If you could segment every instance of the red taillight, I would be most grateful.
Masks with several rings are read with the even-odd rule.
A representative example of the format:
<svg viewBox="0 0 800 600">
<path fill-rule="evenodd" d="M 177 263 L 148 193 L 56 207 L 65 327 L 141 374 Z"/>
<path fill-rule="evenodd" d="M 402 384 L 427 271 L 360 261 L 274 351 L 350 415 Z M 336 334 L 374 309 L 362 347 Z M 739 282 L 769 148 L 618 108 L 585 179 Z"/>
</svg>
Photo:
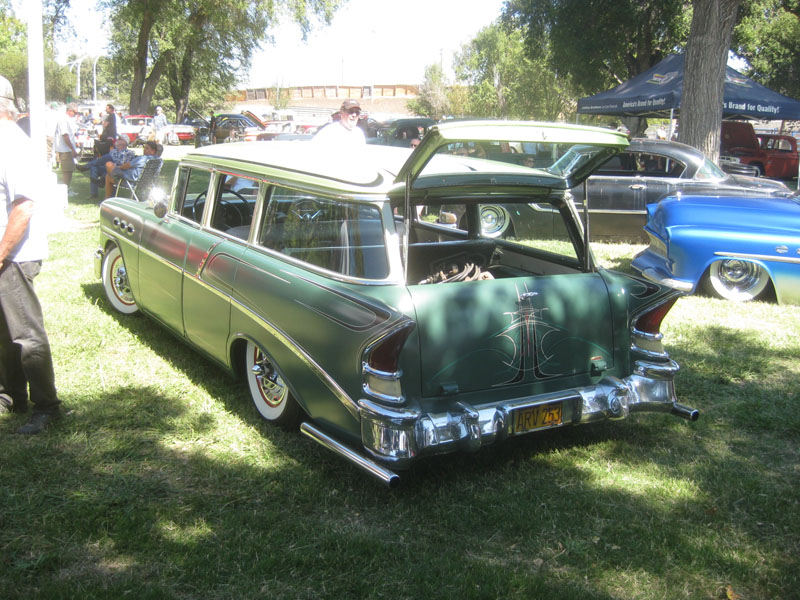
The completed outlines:
<svg viewBox="0 0 800 600">
<path fill-rule="evenodd" d="M 662 321 L 677 300 L 678 298 L 676 297 L 659 305 L 638 317 L 634 325 L 635 329 L 643 333 L 656 334 L 660 333 L 660 326 Z"/>
<path fill-rule="evenodd" d="M 367 363 L 372 369 L 386 373 L 393 373 L 398 371 L 398 364 L 400 352 L 408 337 L 413 329 L 413 324 L 397 330 L 372 347 L 369 353 Z"/>
</svg>

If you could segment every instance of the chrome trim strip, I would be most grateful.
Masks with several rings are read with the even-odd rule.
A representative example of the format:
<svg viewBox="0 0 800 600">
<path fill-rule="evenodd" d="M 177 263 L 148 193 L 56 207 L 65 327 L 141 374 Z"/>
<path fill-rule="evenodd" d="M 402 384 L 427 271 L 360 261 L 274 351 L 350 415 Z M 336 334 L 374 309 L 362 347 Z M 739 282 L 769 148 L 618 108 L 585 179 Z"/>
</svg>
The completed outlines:
<svg viewBox="0 0 800 600">
<path fill-rule="evenodd" d="M 387 486 L 392 487 L 399 481 L 399 476 L 392 471 L 380 465 L 356 452 L 332 438 L 313 425 L 307 422 L 303 422 L 300 426 L 300 431 L 307 436 L 355 465 L 370 475 L 374 476 Z"/>
<path fill-rule="evenodd" d="M 362 369 L 367 373 L 375 376 L 382 379 L 389 380 L 398 380 L 402 375 L 402 369 L 394 372 L 387 372 L 378 370 L 371 367 L 364 361 L 362 361 Z"/>
<path fill-rule="evenodd" d="M 640 273 L 644 278 L 655 283 L 663 285 L 682 292 L 691 292 L 694 286 L 691 282 L 687 282 L 670 277 L 661 276 L 654 268 L 646 268 Z"/>
<path fill-rule="evenodd" d="M 649 342 L 659 342 L 663 340 L 663 334 L 659 332 L 655 334 L 641 331 L 634 326 L 631 327 L 631 332 L 633 336 L 642 338 Z"/>
<path fill-rule="evenodd" d="M 235 306 L 258 322 L 275 337 L 313 372 L 331 392 L 334 396 L 356 420 L 360 420 L 360 412 L 357 404 L 321 366 L 298 344 L 284 332 L 248 307 L 231 297 L 231 307 Z M 242 333 L 233 333 L 232 337 L 249 337 Z"/>
<path fill-rule="evenodd" d="M 781 256 L 757 254 L 740 253 L 717 251 L 713 255 L 729 258 L 739 258 L 787 263 L 796 264 L 800 264 L 800 257 L 796 258 L 789 256 Z M 798 249 L 798 253 L 800 253 L 800 249 Z"/>
</svg>

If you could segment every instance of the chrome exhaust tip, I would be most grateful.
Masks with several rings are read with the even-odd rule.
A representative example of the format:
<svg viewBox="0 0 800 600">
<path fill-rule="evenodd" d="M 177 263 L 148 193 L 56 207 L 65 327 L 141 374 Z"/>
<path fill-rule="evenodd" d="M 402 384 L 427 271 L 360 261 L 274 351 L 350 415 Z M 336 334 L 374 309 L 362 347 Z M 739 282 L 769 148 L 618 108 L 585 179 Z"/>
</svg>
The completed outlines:
<svg viewBox="0 0 800 600">
<path fill-rule="evenodd" d="M 670 411 L 671 414 L 690 421 L 697 421 L 699 417 L 699 411 L 695 409 L 676 403 L 674 403 Z"/>
<path fill-rule="evenodd" d="M 326 448 L 332 451 L 353 464 L 370 475 L 376 478 L 389 488 L 391 488 L 398 484 L 400 479 L 397 474 L 349 448 L 331 437 L 308 422 L 303 422 L 300 426 L 300 431 Z"/>
</svg>

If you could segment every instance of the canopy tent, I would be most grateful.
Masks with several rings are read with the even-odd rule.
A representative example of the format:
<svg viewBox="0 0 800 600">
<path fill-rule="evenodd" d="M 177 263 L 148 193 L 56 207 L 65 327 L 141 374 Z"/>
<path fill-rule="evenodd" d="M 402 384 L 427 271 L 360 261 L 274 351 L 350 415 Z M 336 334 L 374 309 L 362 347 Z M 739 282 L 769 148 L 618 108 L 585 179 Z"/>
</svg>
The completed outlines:
<svg viewBox="0 0 800 600">
<path fill-rule="evenodd" d="M 612 89 L 578 100 L 578 114 L 588 114 L 667 118 L 672 118 L 681 105 L 684 73 L 684 54 L 672 54 L 647 71 Z M 746 77 L 731 67 L 727 67 L 724 88 L 723 117 L 774 120 L 800 119 L 800 102 L 780 94 Z"/>
</svg>

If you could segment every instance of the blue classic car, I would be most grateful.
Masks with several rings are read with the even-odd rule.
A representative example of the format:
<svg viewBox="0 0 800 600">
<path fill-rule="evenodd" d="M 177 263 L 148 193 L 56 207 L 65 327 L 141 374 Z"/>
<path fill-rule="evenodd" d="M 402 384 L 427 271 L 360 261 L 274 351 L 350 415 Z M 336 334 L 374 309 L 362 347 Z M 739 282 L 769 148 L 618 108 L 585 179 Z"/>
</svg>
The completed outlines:
<svg viewBox="0 0 800 600">
<path fill-rule="evenodd" d="M 542 123 L 464 122 L 433 127 L 416 150 L 377 145 L 347 150 L 287 142 L 214 145 L 187 154 L 177 169 L 169 202 L 152 205 L 119 198 L 104 200 L 100 210 L 101 240 L 95 263 L 111 306 L 122 313 L 144 312 L 224 368 L 247 381 L 250 398 L 261 417 L 279 426 L 294 427 L 388 484 L 397 480 L 396 471 L 429 454 L 470 450 L 514 436 L 652 411 L 696 420 L 698 412 L 677 403 L 672 379 L 679 368 L 661 346 L 660 323 L 680 294 L 670 288 L 598 267 L 586 242 L 584 226 L 568 191 L 629 143 L 625 137 L 609 130 Z M 507 148 L 533 140 L 562 149 L 565 157 L 548 167 L 530 168 L 504 161 L 464 156 L 456 152 L 464 143 L 499 141 Z M 484 205 L 525 206 L 533 202 L 543 209 L 533 214 L 540 222 L 515 239 L 498 239 L 483 234 L 480 216 Z M 444 207 L 458 207 L 463 227 L 438 222 L 429 215 Z M 567 153 L 572 146 L 581 146 L 582 153 Z"/>
<path fill-rule="evenodd" d="M 774 298 L 779 303 L 800 304 L 800 198 L 763 198 L 683 196 L 664 200 L 648 208 L 649 217 L 645 229 L 650 241 L 649 246 L 635 257 L 631 266 L 649 280 L 686 292 L 701 291 L 720 298 L 737 301 Z"/>
</svg>

